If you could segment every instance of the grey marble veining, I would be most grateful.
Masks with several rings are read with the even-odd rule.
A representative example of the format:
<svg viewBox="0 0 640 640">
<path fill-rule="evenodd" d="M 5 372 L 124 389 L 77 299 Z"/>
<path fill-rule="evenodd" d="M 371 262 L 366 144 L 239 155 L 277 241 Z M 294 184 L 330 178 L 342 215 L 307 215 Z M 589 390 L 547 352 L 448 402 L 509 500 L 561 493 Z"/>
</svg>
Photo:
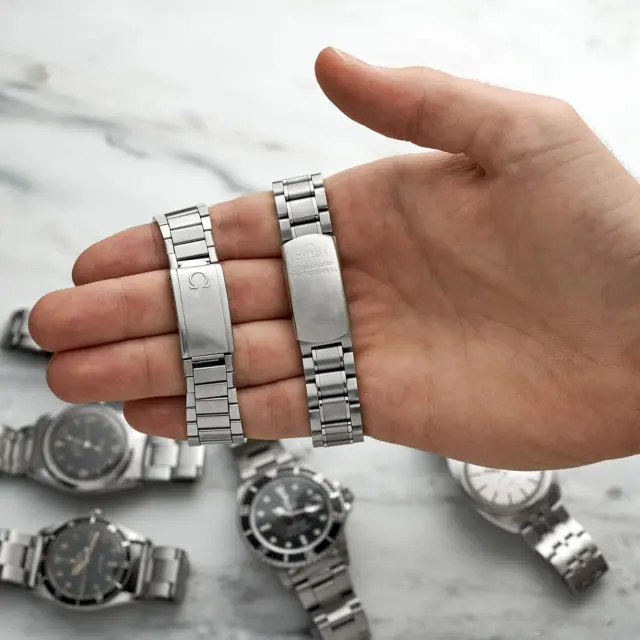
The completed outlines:
<svg viewBox="0 0 640 640">
<path fill-rule="evenodd" d="M 213 202 L 269 186 L 271 179 L 318 169 L 326 174 L 386 155 L 414 150 L 407 145 L 381 138 L 346 120 L 326 100 L 312 78 L 313 58 L 322 47 L 330 43 L 382 65 L 430 64 L 454 73 L 569 99 L 631 170 L 640 173 L 640 93 L 632 91 L 640 63 L 640 5 L 634 0 L 540 0 L 535 3 L 465 0 L 438 3 L 414 0 L 309 3 L 299 0 L 223 2 L 215 0 L 82 2 L 78 0 L 0 0 L 0 318 L 52 289 L 70 285 L 70 269 L 77 254 L 90 243 L 124 227 L 148 221 L 153 214 L 203 200 Z M 605 551 L 612 572 L 583 600 L 572 599 L 549 569 L 518 538 L 497 530 L 471 511 L 436 456 L 372 441 L 358 447 L 314 453 L 306 440 L 289 443 L 310 464 L 352 487 L 357 500 L 347 528 L 355 586 L 369 613 L 375 637 L 385 640 L 635 639 L 640 636 L 639 462 L 632 458 L 562 473 L 567 506 Z M 20 479 L 1 478 L 0 525 L 32 531 L 100 505 L 108 516 L 164 544 L 182 544 L 191 554 L 193 569 L 188 599 L 180 608 L 149 603 L 87 615 L 74 615 L 36 600 L 18 589 L 0 588 L 0 639 L 171 640 L 292 640 L 308 637 L 305 617 L 296 601 L 284 592 L 270 571 L 249 558 L 235 529 L 235 472 L 225 450 L 210 450 L 206 480 L 197 487 L 158 487 L 92 500 L 59 495 Z M 32 423 L 40 413 L 63 406 L 47 391 L 41 362 L 0 355 L 0 420 L 13 425 Z"/>
</svg>

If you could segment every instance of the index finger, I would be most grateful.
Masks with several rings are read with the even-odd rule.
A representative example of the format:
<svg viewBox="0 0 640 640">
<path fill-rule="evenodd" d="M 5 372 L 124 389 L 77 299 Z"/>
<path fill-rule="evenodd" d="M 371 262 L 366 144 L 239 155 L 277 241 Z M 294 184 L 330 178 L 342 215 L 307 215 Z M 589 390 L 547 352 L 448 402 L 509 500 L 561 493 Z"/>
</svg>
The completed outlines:
<svg viewBox="0 0 640 640">
<path fill-rule="evenodd" d="M 209 207 L 216 250 L 219 260 L 271 258 L 280 256 L 280 246 L 277 217 L 272 195 L 269 191 L 245 196 Z M 72 272 L 74 284 L 78 285 L 168 268 L 168 261 L 162 237 L 155 222 L 125 230 L 98 242 L 87 249 L 78 257 Z"/>
</svg>

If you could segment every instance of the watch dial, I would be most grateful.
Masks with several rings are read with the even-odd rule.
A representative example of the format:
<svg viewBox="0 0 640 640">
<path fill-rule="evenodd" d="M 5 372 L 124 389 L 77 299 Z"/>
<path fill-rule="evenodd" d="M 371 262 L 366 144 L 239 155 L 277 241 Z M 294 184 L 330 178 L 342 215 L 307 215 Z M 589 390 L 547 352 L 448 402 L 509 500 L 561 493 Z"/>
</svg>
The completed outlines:
<svg viewBox="0 0 640 640">
<path fill-rule="evenodd" d="M 128 570 L 128 552 L 116 530 L 103 522 L 88 521 L 71 523 L 60 531 L 49 543 L 46 548 L 44 564 L 44 574 L 48 587 L 55 597 L 61 601 L 78 605 L 98 604 L 121 590 Z"/>
<path fill-rule="evenodd" d="M 87 481 L 99 479 L 109 474 L 118 466 L 126 452 L 127 439 L 124 427 L 110 409 L 90 407 L 64 415 L 52 428 L 49 438 L 49 452 L 51 459 L 57 470 L 73 481 Z"/>
<path fill-rule="evenodd" d="M 537 492 L 543 482 L 543 471 L 520 471 L 496 469 L 467 464 L 465 468 L 465 474 L 472 491 L 485 502 L 497 507 L 521 506 L 530 502 Z"/>
<path fill-rule="evenodd" d="M 331 503 L 325 488 L 309 478 L 298 476 L 280 476 L 270 481 L 259 490 L 253 503 L 250 516 L 251 526 L 259 540 L 267 547 L 278 551 L 291 552 L 299 552 L 304 551 L 315 545 L 321 538 L 327 535 L 331 518 Z"/>
</svg>

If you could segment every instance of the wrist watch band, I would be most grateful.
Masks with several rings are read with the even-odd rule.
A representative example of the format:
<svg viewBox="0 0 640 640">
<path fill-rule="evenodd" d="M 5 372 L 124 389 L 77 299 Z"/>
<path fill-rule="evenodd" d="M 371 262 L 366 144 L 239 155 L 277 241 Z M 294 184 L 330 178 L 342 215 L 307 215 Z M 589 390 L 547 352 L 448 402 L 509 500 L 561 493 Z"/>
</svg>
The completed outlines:
<svg viewBox="0 0 640 640">
<path fill-rule="evenodd" d="M 26 308 L 19 309 L 12 313 L 6 327 L 1 343 L 3 349 L 13 351 L 20 351 L 34 354 L 43 355 L 48 357 L 52 355 L 50 352 L 44 350 L 36 344 L 30 334 L 28 327 L 29 316 L 30 310 Z"/>
<path fill-rule="evenodd" d="M 183 549 L 175 547 L 149 545 L 141 565 L 140 575 L 141 582 L 140 599 L 146 599 L 173 601 L 179 602 L 183 599 L 187 577 L 189 572 L 189 565 L 186 553 Z"/>
<path fill-rule="evenodd" d="M 148 481 L 179 481 L 190 482 L 201 478 L 204 472 L 205 452 L 203 448 L 191 448 L 186 441 L 177 441 L 149 435 L 145 448 L 142 472 L 142 479 Z"/>
<path fill-rule="evenodd" d="M 609 569 L 601 551 L 593 542 L 590 536 L 580 524 L 569 515 L 561 502 L 553 505 L 539 505 L 527 514 L 526 522 L 521 530 L 521 534 L 530 546 L 552 565 L 565 582 L 571 591 L 577 594 L 584 591 L 598 580 Z"/>
<path fill-rule="evenodd" d="M 22 533 L 9 529 L 0 529 L 0 582 L 9 583 L 24 587 L 32 588 L 34 581 L 34 561 L 39 555 L 42 544 L 40 536 L 34 536 Z"/>
<path fill-rule="evenodd" d="M 25 427 L 18 429 L 14 429 L 0 424 L 0 474 L 16 475 L 22 475 L 26 473 L 32 458 L 34 440 L 33 435 L 34 431 L 33 427 Z"/>
<path fill-rule="evenodd" d="M 348 570 L 349 560 L 344 538 L 339 538 L 336 547 L 325 556 L 305 567 L 279 570 L 279 577 L 284 586 L 296 595 L 312 620 L 321 640 L 365 640 L 370 638 L 369 625 L 360 600 L 355 594 Z M 237 463 L 242 481 L 251 480 L 277 467 L 291 464 L 294 460 L 293 455 L 286 450 L 279 441 L 248 440 L 244 444 L 233 446 L 232 451 Z"/>
<path fill-rule="evenodd" d="M 238 443 L 244 441 L 234 380 L 232 355 L 234 351 L 233 335 L 225 283 L 222 268 L 217 259 L 208 209 L 204 204 L 156 216 L 155 220 L 159 226 L 169 259 L 171 279 L 177 314 L 186 384 L 186 404 L 187 442 L 192 446 L 213 443 Z"/>
<path fill-rule="evenodd" d="M 312 440 L 314 447 L 342 445 L 363 441 L 363 429 L 346 300 L 322 174 L 313 174 L 273 182 L 273 191 L 283 245 L 282 254 L 294 322 L 303 360 Z"/>
<path fill-rule="evenodd" d="M 280 577 L 283 584 L 295 593 L 313 621 L 321 640 L 364 640 L 370 638 L 369 625 L 360 600 L 354 592 L 348 569 L 348 558 L 345 551 L 335 550 L 310 566 L 281 572 Z"/>
</svg>

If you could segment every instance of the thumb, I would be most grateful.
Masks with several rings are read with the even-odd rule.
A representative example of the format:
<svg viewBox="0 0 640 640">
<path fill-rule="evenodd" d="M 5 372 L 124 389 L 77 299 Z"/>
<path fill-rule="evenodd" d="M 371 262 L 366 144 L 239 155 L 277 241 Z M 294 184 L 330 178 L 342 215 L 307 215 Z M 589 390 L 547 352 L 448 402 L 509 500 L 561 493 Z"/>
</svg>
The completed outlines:
<svg viewBox="0 0 640 640">
<path fill-rule="evenodd" d="M 505 144 L 514 124 L 531 104 L 530 100 L 539 97 L 452 76 L 432 69 L 421 67 L 394 69 L 372 66 L 349 55 L 328 47 L 320 53 L 316 62 L 316 77 L 324 93 L 342 112 L 355 121 L 388 137 L 410 141 L 420 146 L 452 153 L 464 153 L 486 168 L 495 167 L 508 161 L 511 152 Z"/>
</svg>

